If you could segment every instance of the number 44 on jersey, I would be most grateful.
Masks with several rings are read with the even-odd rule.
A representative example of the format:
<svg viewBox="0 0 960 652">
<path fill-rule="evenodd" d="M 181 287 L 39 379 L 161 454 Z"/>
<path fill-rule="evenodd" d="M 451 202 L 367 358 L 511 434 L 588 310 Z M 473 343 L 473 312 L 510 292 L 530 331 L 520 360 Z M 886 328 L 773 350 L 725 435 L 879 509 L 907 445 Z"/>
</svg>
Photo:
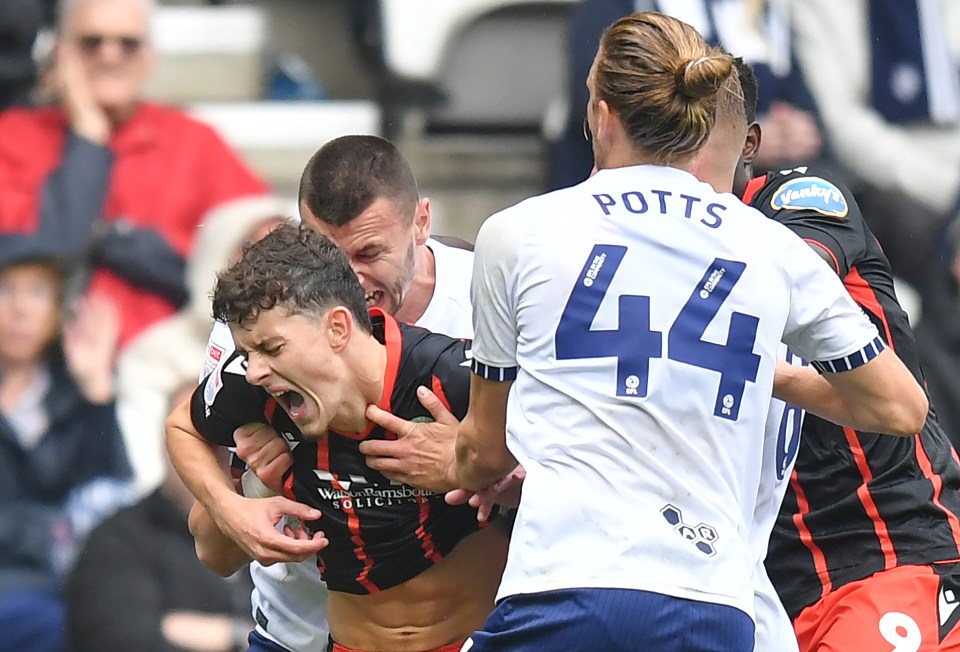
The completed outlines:
<svg viewBox="0 0 960 652">
<path fill-rule="evenodd" d="M 663 333 L 650 329 L 650 296 L 622 295 L 618 297 L 618 327 L 614 330 L 593 330 L 593 321 L 627 250 L 625 246 L 596 244 L 587 260 L 564 308 L 555 337 L 556 356 L 558 360 L 592 359 L 613 357 L 617 359 L 617 397 L 647 397 L 649 372 L 652 359 L 663 358 Z M 745 270 L 746 263 L 717 258 L 710 264 L 667 332 L 667 359 L 719 373 L 720 379 L 714 413 L 716 417 L 737 421 L 746 383 L 756 381 L 761 356 L 753 352 L 759 319 L 739 312 L 732 313 L 726 344 L 704 341 L 703 335 Z"/>
</svg>

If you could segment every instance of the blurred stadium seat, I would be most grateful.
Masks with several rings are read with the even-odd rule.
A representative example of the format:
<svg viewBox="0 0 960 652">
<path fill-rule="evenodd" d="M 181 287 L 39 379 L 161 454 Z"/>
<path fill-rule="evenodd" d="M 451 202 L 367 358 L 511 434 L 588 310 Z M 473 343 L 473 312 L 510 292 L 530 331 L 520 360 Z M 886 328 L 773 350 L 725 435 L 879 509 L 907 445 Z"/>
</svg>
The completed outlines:
<svg viewBox="0 0 960 652">
<path fill-rule="evenodd" d="M 383 61 L 382 98 L 385 120 L 401 125 L 408 111 L 419 111 L 424 119 L 423 124 L 428 131 L 539 131 L 547 108 L 563 90 L 566 71 L 564 48 L 567 15 L 577 0 L 379 0 L 379 27 Z"/>
<path fill-rule="evenodd" d="M 218 6 L 158 6 L 153 25 L 152 35 L 158 54 L 157 67 L 145 90 L 148 96 L 160 102 L 179 104 L 195 101 L 235 101 L 259 99 L 262 93 L 268 24 L 266 12 L 262 8 L 245 5 Z"/>
<path fill-rule="evenodd" d="M 296 196 L 300 175 L 309 157 L 320 147 L 331 139 L 347 134 L 375 134 L 379 133 L 380 113 L 374 102 L 344 100 L 315 102 L 246 102 L 228 103 L 222 102 L 194 103 L 187 106 L 191 114 L 213 126 L 278 193 L 287 196 Z"/>
</svg>

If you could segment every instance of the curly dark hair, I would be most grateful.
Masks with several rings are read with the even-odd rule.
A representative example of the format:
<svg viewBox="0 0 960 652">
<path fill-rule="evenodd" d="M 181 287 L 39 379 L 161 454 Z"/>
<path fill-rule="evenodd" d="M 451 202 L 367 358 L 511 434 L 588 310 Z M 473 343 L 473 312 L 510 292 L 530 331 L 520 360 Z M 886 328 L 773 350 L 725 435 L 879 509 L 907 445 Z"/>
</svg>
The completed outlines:
<svg viewBox="0 0 960 652">
<path fill-rule="evenodd" d="M 280 226 L 260 240 L 245 247 L 241 259 L 218 275 L 213 297 L 213 314 L 217 320 L 244 326 L 256 320 L 262 312 L 281 305 L 295 314 L 320 314 L 335 306 L 344 306 L 350 311 L 361 330 L 372 334 L 372 325 L 367 309 L 363 290 L 344 253 L 328 239 L 305 227 L 287 223 Z"/>
</svg>

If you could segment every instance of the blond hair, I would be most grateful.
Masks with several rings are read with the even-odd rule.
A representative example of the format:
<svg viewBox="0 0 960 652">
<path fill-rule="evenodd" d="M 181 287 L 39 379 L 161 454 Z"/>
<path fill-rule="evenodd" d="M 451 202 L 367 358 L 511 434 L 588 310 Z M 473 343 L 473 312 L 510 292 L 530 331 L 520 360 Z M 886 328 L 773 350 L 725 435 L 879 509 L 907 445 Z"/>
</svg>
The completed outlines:
<svg viewBox="0 0 960 652">
<path fill-rule="evenodd" d="M 608 28 L 601 38 L 593 79 L 596 101 L 604 100 L 617 115 L 633 144 L 658 162 L 669 163 L 692 156 L 705 144 L 714 123 L 718 99 L 722 87 L 735 71 L 732 57 L 708 45 L 692 27 L 674 18 L 654 12 L 642 12 L 623 17 Z"/>
</svg>

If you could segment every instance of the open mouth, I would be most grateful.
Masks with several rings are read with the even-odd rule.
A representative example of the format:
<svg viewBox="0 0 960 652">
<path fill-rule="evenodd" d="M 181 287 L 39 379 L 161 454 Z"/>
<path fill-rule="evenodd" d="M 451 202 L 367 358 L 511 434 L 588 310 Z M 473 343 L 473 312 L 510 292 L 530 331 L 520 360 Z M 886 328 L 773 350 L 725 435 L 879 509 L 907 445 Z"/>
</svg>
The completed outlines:
<svg viewBox="0 0 960 652">
<path fill-rule="evenodd" d="M 271 394 L 294 421 L 296 421 L 306 413 L 304 397 L 300 393 L 290 390 L 291 391 L 271 392 Z"/>
<path fill-rule="evenodd" d="M 383 298 L 383 291 L 377 290 L 366 294 L 365 298 L 368 309 L 377 306 Z"/>
</svg>

